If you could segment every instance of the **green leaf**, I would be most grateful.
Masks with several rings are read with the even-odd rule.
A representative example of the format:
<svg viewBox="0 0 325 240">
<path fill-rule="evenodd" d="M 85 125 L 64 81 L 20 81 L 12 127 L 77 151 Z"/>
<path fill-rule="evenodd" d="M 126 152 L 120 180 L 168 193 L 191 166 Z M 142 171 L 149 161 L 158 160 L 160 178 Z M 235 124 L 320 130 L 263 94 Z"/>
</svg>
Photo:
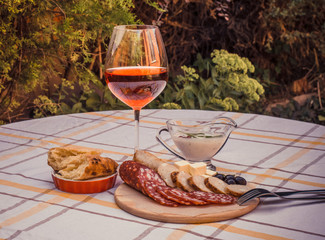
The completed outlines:
<svg viewBox="0 0 325 240">
<path fill-rule="evenodd" d="M 60 106 L 60 114 L 63 114 L 72 113 L 72 109 L 65 103 L 61 103 Z"/>
<path fill-rule="evenodd" d="M 74 113 L 78 113 L 81 112 L 82 107 L 82 103 L 81 102 L 77 102 L 79 103 L 74 104 L 72 108 L 72 112 Z"/>
<path fill-rule="evenodd" d="M 101 100 L 99 96 L 96 94 L 92 94 L 91 97 L 89 97 L 86 101 L 86 107 L 94 111 L 94 110 L 98 110 L 97 109 L 100 105 L 101 104 Z"/>
<path fill-rule="evenodd" d="M 321 115 L 318 115 L 318 120 L 322 122 L 325 121 L 325 116 Z"/>
</svg>

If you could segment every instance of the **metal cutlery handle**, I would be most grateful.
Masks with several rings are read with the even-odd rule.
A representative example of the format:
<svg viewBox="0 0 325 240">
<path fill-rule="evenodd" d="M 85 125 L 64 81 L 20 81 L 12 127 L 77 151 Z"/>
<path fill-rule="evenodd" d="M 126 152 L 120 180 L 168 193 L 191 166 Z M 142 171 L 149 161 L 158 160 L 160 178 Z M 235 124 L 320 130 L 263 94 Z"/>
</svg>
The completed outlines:
<svg viewBox="0 0 325 240">
<path fill-rule="evenodd" d="M 295 191 L 291 191 L 275 192 L 275 193 L 280 196 L 288 196 L 296 194 L 311 194 L 324 195 L 325 197 L 325 189 L 318 189 L 316 190 L 307 190 Z"/>
<path fill-rule="evenodd" d="M 268 190 L 260 188 L 256 188 L 247 192 L 240 197 L 238 198 L 237 202 L 240 206 L 241 205 L 255 198 L 274 198 L 278 197 L 285 200 L 313 200 L 317 201 L 321 200 L 325 200 L 325 189 L 310 190 L 294 191 L 275 192 L 271 192 Z M 300 196 L 294 197 L 287 197 L 295 194 L 301 194 Z"/>
</svg>

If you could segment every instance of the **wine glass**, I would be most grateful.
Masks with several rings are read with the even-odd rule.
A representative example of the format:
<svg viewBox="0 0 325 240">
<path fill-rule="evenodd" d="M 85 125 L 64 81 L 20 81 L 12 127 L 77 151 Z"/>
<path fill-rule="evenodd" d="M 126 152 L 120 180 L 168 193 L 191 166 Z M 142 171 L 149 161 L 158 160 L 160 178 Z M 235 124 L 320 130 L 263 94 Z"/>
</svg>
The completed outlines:
<svg viewBox="0 0 325 240">
<path fill-rule="evenodd" d="M 139 126 L 140 110 L 158 96 L 162 92 L 166 85 L 168 78 L 168 60 L 164 44 L 158 27 L 150 25 L 122 25 L 114 27 L 110 41 L 106 58 L 105 69 L 105 80 L 111 92 L 123 102 L 134 110 L 136 136 L 135 141 L 135 152 L 139 147 Z"/>
</svg>

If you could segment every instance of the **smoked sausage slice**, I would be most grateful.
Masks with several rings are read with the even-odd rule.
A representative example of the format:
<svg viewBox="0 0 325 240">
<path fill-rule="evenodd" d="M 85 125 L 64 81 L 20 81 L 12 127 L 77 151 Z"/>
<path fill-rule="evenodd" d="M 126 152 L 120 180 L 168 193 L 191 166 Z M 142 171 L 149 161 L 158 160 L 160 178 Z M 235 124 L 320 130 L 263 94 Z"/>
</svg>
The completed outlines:
<svg viewBox="0 0 325 240">
<path fill-rule="evenodd" d="M 119 170 L 119 174 L 121 178 L 125 183 L 139 191 L 144 192 L 143 185 L 143 181 L 153 181 L 157 183 L 159 185 L 166 185 L 166 184 L 160 177 L 158 173 L 142 164 L 132 161 L 125 161 L 120 165 Z"/>
<path fill-rule="evenodd" d="M 237 200 L 232 196 L 224 194 L 220 194 L 209 192 L 196 191 L 192 191 L 192 192 L 187 193 L 194 198 L 200 199 L 206 201 L 210 203 L 219 204 L 230 204 L 235 202 Z"/>
<path fill-rule="evenodd" d="M 157 190 L 159 186 L 156 182 L 151 181 L 147 181 L 145 182 L 144 183 L 144 188 L 147 196 L 148 196 L 157 202 L 163 205 L 175 207 L 179 206 L 180 205 L 176 202 L 167 198 L 158 192 Z"/>
<path fill-rule="evenodd" d="M 179 205 L 179 204 L 164 197 L 159 193 L 156 190 L 158 186 L 166 186 L 166 184 L 155 171 L 137 162 L 131 161 L 125 161 L 120 165 L 119 169 L 119 173 L 122 180 L 127 184 L 133 188 L 141 192 L 154 200 L 160 204 L 175 207 Z"/>
<path fill-rule="evenodd" d="M 166 198 L 174 201 L 184 205 L 204 205 L 209 204 L 209 202 L 196 198 L 193 197 L 188 194 L 188 192 L 183 191 L 179 189 L 173 188 L 166 186 L 158 186 L 157 191 Z"/>
</svg>

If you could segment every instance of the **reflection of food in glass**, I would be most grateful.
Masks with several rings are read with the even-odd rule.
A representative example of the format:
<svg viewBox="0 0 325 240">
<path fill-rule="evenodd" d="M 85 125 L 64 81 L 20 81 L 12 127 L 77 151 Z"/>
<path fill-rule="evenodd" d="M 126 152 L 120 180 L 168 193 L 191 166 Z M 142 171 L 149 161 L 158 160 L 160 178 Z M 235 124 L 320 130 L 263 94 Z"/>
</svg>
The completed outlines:
<svg viewBox="0 0 325 240">
<path fill-rule="evenodd" d="M 126 104 L 136 110 L 139 110 L 158 96 L 165 87 L 166 83 L 168 77 L 166 68 L 156 67 L 122 67 L 120 68 L 115 68 L 107 69 L 105 73 L 107 83 L 109 88 L 112 92 L 117 97 Z"/>
<path fill-rule="evenodd" d="M 208 135 L 203 134 L 193 136 L 189 135 L 179 134 L 173 134 L 172 138 L 175 144 L 182 153 L 187 160 L 195 161 L 199 161 L 211 159 L 218 151 L 223 144 L 225 140 L 225 135 L 221 134 L 214 136 Z"/>
</svg>

